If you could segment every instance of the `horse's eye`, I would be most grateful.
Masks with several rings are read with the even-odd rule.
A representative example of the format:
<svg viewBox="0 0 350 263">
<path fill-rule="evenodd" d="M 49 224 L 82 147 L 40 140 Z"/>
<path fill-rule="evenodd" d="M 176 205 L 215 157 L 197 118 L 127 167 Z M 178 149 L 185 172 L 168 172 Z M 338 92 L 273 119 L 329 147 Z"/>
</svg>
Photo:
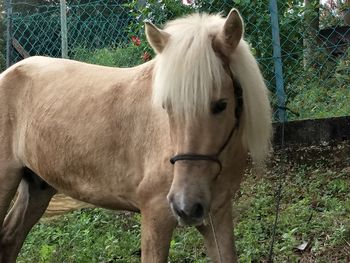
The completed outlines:
<svg viewBox="0 0 350 263">
<path fill-rule="evenodd" d="M 218 114 L 222 112 L 226 109 L 227 104 L 226 100 L 222 99 L 218 100 L 217 102 L 213 103 L 212 108 L 211 110 L 213 114 Z"/>
</svg>

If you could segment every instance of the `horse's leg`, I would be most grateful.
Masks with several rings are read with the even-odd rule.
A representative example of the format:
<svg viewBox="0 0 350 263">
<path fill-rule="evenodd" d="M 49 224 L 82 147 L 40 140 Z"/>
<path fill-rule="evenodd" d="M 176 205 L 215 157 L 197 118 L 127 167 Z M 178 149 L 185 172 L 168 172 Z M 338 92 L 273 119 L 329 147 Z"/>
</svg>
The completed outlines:
<svg viewBox="0 0 350 263">
<path fill-rule="evenodd" d="M 5 162 L 0 161 L 0 231 L 8 209 L 13 198 L 15 194 L 22 177 L 22 168 L 16 167 L 14 165 L 10 165 L 8 161 L 3 161 Z"/>
<path fill-rule="evenodd" d="M 141 263 L 165 263 L 169 261 L 167 261 L 170 245 L 170 243 L 173 231 L 177 224 L 175 218 L 171 214 L 170 210 L 166 202 L 166 198 L 164 196 L 164 200 L 156 202 L 151 202 L 141 209 Z"/>
<path fill-rule="evenodd" d="M 227 200 L 218 210 L 213 209 L 210 215 L 211 219 L 208 224 L 197 227 L 201 234 L 203 235 L 208 254 L 211 259 L 213 263 L 227 263 L 238 262 L 234 241 L 233 230 L 232 207 L 231 201 Z"/>
<path fill-rule="evenodd" d="M 56 192 L 56 190 L 47 184 L 35 174 L 26 168 L 22 180 L 20 184 L 18 194 L 15 203 L 6 218 L 0 234 L 0 263 L 10 263 L 15 262 L 22 245 L 28 233 L 33 226 L 40 218 L 45 211 L 51 198 Z"/>
</svg>

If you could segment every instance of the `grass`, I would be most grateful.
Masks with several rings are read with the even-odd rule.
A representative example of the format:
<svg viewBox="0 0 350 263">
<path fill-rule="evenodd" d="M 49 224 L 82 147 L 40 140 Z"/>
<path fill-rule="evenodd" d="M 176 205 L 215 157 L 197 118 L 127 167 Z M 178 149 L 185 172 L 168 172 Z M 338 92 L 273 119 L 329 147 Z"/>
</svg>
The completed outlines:
<svg viewBox="0 0 350 263">
<path fill-rule="evenodd" d="M 288 149 L 287 154 L 279 152 L 268 167 L 268 172 L 262 177 L 254 175 L 249 171 L 240 191 L 235 198 L 234 207 L 235 234 L 237 247 L 240 255 L 240 262 L 267 262 L 275 207 L 275 192 L 278 182 L 278 178 L 282 177 L 283 187 L 278 227 L 276 231 L 276 241 L 274 247 L 275 262 L 350 262 L 350 175 L 349 154 L 350 147 L 344 144 L 333 147 L 327 146 L 318 148 Z M 95 262 L 140 262 L 140 215 L 122 212 L 116 212 L 99 209 L 83 209 L 49 220 L 43 220 L 36 225 L 26 240 L 19 258 L 18 263 L 31 262 L 72 262 L 76 263 Z M 192 228 L 180 228 L 175 231 L 171 245 L 169 262 L 207 262 L 201 236 Z M 308 244 L 304 250 L 296 248 L 303 243 Z"/>
</svg>

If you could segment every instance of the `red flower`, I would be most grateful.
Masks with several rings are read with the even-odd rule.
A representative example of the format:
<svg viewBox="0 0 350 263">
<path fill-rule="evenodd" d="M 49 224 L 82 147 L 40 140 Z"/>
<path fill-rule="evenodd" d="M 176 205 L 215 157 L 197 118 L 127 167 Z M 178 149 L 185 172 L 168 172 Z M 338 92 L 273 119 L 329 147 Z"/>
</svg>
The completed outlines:
<svg viewBox="0 0 350 263">
<path fill-rule="evenodd" d="M 140 38 L 136 37 L 137 36 L 132 36 L 132 41 L 134 45 L 138 46 L 142 43 L 141 42 Z"/>
<path fill-rule="evenodd" d="M 143 61 L 146 62 L 150 60 L 152 59 L 150 58 L 152 58 L 150 54 L 146 51 L 145 53 L 144 51 L 144 54 L 142 56 Z"/>
</svg>

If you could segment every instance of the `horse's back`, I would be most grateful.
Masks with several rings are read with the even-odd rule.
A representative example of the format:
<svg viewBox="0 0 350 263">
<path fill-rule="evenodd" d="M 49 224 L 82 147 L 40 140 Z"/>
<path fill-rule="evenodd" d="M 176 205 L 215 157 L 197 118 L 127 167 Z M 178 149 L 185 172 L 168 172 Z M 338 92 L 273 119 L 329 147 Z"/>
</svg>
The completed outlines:
<svg viewBox="0 0 350 263">
<path fill-rule="evenodd" d="M 20 78 L 33 81 L 43 80 L 41 81 L 48 80 L 53 81 L 57 79 L 61 81 L 70 76 L 78 73 L 79 81 L 82 81 L 82 78 L 99 76 L 102 79 L 104 75 L 104 80 L 116 81 L 117 79 L 122 80 L 124 76 L 128 77 L 130 74 L 130 69 L 116 68 L 108 67 L 80 62 L 72 60 L 38 56 L 34 56 L 23 60 L 13 65 L 2 73 L 0 76 L 0 80 L 16 80 L 17 83 Z"/>
</svg>

